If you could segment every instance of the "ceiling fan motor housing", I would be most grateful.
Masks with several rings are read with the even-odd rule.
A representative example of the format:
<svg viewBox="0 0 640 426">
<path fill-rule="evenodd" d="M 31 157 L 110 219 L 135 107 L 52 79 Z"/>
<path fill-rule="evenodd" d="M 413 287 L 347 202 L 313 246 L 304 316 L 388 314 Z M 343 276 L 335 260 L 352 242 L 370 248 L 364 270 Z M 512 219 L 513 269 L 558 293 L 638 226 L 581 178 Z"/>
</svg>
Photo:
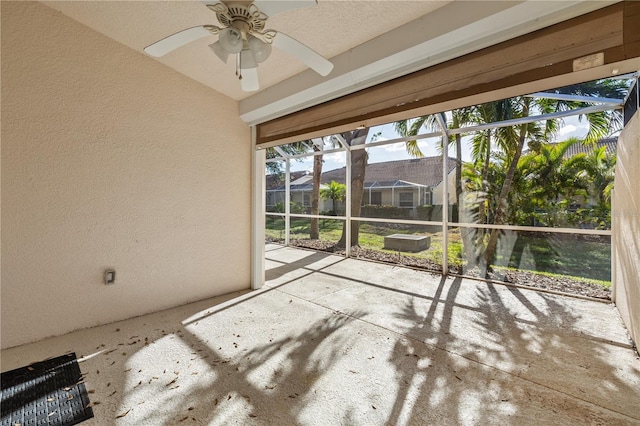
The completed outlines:
<svg viewBox="0 0 640 426">
<path fill-rule="evenodd" d="M 267 16 L 258 9 L 255 5 L 251 4 L 247 7 L 242 4 L 233 3 L 226 5 L 223 3 L 217 3 L 213 5 L 208 5 L 209 8 L 215 12 L 218 20 L 221 24 L 227 27 L 234 28 L 240 31 L 245 39 L 250 32 L 262 32 L 266 24 Z"/>
</svg>

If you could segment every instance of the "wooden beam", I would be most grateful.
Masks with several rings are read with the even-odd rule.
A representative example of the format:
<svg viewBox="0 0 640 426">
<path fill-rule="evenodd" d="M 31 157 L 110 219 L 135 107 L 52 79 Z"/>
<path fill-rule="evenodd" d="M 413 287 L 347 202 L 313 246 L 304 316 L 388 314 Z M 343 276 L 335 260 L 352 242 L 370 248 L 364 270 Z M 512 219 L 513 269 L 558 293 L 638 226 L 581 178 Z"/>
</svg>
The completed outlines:
<svg viewBox="0 0 640 426">
<path fill-rule="evenodd" d="M 257 145 L 264 145 L 301 136 L 318 135 L 373 120 L 381 124 L 381 118 L 388 117 L 394 120 L 412 117 L 411 112 L 427 106 L 440 104 L 475 95 L 574 72 L 574 59 L 600 53 L 604 55 L 604 65 L 640 56 L 640 2 L 625 1 L 498 44 L 331 101 L 257 125 Z"/>
</svg>

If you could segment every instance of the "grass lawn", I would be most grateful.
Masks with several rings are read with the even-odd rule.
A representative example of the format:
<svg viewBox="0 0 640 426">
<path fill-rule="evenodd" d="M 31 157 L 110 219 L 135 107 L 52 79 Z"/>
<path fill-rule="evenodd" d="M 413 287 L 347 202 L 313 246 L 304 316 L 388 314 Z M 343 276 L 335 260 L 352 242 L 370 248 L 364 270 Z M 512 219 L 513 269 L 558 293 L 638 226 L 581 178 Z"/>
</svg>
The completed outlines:
<svg viewBox="0 0 640 426">
<path fill-rule="evenodd" d="M 605 286 L 610 283 L 610 239 L 602 237 L 586 237 L 567 234 L 546 234 L 514 232 L 501 236 L 496 262 L 496 266 L 501 269 L 516 269 L 543 273 L 553 275 L 568 276 L 596 280 L 598 284 Z M 402 255 L 428 259 L 440 265 L 442 256 L 442 232 L 426 232 L 427 227 L 416 225 L 403 225 L 380 223 L 366 223 L 361 223 L 359 243 L 361 247 L 388 253 L 398 252 L 384 249 L 384 236 L 396 233 L 431 235 L 431 245 L 429 249 L 416 253 L 402 253 Z M 466 263 L 462 258 L 463 249 L 459 231 L 453 228 L 449 233 L 448 264 L 461 266 Z M 320 240 L 337 242 L 342 234 L 343 220 L 320 219 Z M 266 216 L 266 236 L 275 239 L 284 239 L 285 235 L 283 219 Z M 292 219 L 290 237 L 294 239 L 309 239 L 310 219 Z"/>
</svg>

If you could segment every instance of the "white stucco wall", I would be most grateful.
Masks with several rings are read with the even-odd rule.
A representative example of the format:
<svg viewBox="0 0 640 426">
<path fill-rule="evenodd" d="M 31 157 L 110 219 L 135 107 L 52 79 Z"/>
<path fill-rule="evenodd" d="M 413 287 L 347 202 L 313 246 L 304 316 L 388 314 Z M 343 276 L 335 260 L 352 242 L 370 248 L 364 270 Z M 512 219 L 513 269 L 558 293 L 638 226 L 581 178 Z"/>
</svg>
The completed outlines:
<svg viewBox="0 0 640 426">
<path fill-rule="evenodd" d="M 2 175 L 1 342 L 3 348 L 86 327 L 131 317 L 250 286 L 250 179 L 251 153 L 249 128 L 238 119 L 237 103 L 102 35 L 41 4 L 33 2 L 2 2 Z M 116 285 L 103 285 L 103 270 L 116 268 Z"/>
<path fill-rule="evenodd" d="M 455 169 L 450 171 L 448 175 L 448 184 L 449 204 L 455 204 L 457 199 L 456 191 L 455 178 Z M 443 187 L 442 183 L 432 189 L 432 204 L 437 205 L 442 205 L 443 195 Z"/>
<path fill-rule="evenodd" d="M 626 126 L 618 140 L 614 189 L 613 231 L 612 241 L 615 253 L 614 273 L 615 279 L 615 302 L 635 344 L 640 344 L 640 184 L 640 113 L 636 113 Z"/>
</svg>

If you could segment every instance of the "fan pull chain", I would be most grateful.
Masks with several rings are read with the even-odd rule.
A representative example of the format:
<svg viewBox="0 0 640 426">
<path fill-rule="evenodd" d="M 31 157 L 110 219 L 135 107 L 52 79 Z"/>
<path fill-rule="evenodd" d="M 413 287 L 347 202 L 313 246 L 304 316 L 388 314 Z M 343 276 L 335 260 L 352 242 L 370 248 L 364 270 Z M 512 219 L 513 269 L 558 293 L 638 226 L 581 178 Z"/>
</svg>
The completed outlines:
<svg viewBox="0 0 640 426">
<path fill-rule="evenodd" d="M 236 57 L 236 76 L 240 79 L 238 80 L 242 80 L 241 61 L 241 55 L 239 52 Z"/>
</svg>

